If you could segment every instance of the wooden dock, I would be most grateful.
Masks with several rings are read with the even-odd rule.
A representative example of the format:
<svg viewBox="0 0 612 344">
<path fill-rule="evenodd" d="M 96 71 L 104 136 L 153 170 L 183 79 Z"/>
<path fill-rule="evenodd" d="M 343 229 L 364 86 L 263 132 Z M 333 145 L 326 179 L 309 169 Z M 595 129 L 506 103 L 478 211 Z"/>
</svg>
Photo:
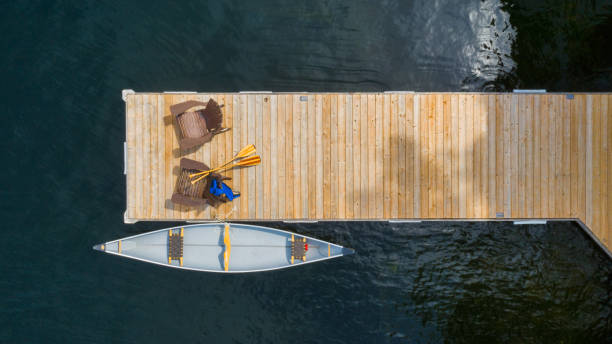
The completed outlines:
<svg viewBox="0 0 612 344">
<path fill-rule="evenodd" d="M 209 93 L 126 93 L 126 155 L 127 201 L 126 222 L 169 220 L 309 220 L 513 219 L 575 219 L 580 221 L 609 249 L 612 233 L 612 94 L 505 94 L 481 93 Z M 264 162 L 259 166 L 226 173 L 233 178 L 228 184 L 243 195 L 232 203 L 216 209 L 191 209 L 174 205 L 169 200 L 173 191 L 180 157 L 188 157 L 216 167 L 249 143 L 254 143 Z M 206 101 L 211 97 L 223 105 L 225 125 L 233 129 L 194 151 L 180 152 L 169 109 L 170 105 L 190 99 Z"/>
</svg>

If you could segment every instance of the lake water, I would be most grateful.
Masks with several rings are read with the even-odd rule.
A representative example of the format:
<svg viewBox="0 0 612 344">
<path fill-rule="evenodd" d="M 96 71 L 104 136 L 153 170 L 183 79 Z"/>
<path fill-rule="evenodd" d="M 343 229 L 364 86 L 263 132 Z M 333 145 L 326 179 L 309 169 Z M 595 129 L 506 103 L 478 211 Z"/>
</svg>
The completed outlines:
<svg viewBox="0 0 612 344">
<path fill-rule="evenodd" d="M 3 221 L 0 248 L 0 342 L 183 343 L 344 343 L 529 342 L 612 342 L 612 261 L 572 222 L 550 222 L 546 225 L 514 226 L 508 223 L 454 222 L 411 224 L 366 223 L 285 224 L 272 222 L 267 225 L 308 235 L 357 249 L 357 255 L 283 271 L 235 276 L 179 271 L 101 254 L 90 249 L 96 243 L 174 225 L 170 223 L 123 224 L 125 181 L 123 174 L 124 108 L 120 90 L 154 91 L 175 90 L 212 91 L 266 90 L 281 91 L 506 91 L 515 88 L 545 88 L 552 91 L 610 91 L 612 87 L 612 1 L 285 1 L 132 2 L 116 1 L 37 1 L 3 2 L 0 6 L 0 31 L 3 123 L 0 127 L 0 149 L 4 162 L 0 171 L 0 215 Z"/>
</svg>

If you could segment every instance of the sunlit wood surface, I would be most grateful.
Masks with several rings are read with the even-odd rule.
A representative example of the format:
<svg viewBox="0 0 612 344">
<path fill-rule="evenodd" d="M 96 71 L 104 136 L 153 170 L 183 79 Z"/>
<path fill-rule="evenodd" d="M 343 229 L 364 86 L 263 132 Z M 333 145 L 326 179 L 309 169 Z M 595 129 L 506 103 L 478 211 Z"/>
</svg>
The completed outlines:
<svg viewBox="0 0 612 344">
<path fill-rule="evenodd" d="M 278 220 L 487 219 L 580 219 L 609 248 L 612 228 L 612 94 L 550 94 L 408 93 L 178 94 L 136 93 L 126 98 L 127 174 L 127 204 L 126 221 L 238 219 L 243 220 Z M 260 166 L 227 172 L 232 187 L 243 195 L 231 203 L 215 208 L 195 209 L 174 205 L 170 202 L 180 158 L 187 157 L 214 166 L 222 164 L 249 143 L 254 143 L 263 160 Z M 196 150 L 180 151 L 168 106 L 190 99 L 206 101 L 211 97 L 223 105 L 225 126 L 233 128 Z"/>
</svg>

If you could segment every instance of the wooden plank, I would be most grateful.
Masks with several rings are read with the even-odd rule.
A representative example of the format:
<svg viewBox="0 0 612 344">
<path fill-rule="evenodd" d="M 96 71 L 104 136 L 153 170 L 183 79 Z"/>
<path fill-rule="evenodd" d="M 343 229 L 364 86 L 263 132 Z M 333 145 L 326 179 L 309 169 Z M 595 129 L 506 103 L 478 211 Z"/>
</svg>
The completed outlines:
<svg viewBox="0 0 612 344">
<path fill-rule="evenodd" d="M 570 152 L 571 150 L 570 159 L 570 190 L 569 194 L 570 200 L 570 216 L 574 218 L 579 218 L 578 209 L 578 170 L 579 166 L 578 141 L 578 103 L 575 98 L 574 100 L 570 101 Z"/>
<path fill-rule="evenodd" d="M 361 202 L 362 200 L 360 191 L 361 189 L 361 128 L 360 124 L 361 122 L 361 96 L 357 94 L 352 95 L 353 111 L 352 119 L 353 135 L 353 189 L 353 210 L 354 218 L 357 219 L 362 218 L 361 211 Z"/>
<path fill-rule="evenodd" d="M 443 107 L 443 99 L 442 94 L 436 94 L 435 99 L 435 145 L 436 149 L 435 162 L 436 178 L 435 185 L 435 200 L 436 218 L 444 218 L 444 147 L 443 141 L 444 139 L 443 122 L 444 118 Z"/>
<path fill-rule="evenodd" d="M 367 99 L 368 104 L 367 109 L 367 122 L 368 132 L 367 149 L 368 153 L 367 174 L 368 175 L 366 184 L 367 196 L 367 213 L 369 218 L 374 218 L 376 214 L 376 203 L 377 199 L 376 194 L 376 169 L 377 165 L 376 154 L 376 102 L 375 95 L 371 94 L 368 94 Z"/>
<path fill-rule="evenodd" d="M 197 151 L 195 149 L 185 150 L 180 148 L 178 141 L 181 135 L 180 131 L 176 125 L 176 119 L 174 119 L 175 125 L 173 129 L 173 139 L 172 154 L 170 164 L 173 170 L 173 176 L 172 185 L 173 191 L 176 185 L 180 168 L 174 167 L 180 165 L 180 158 L 184 157 L 195 160 L 193 152 Z M 194 210 L 190 207 L 178 204 L 174 204 L 174 214 L 173 218 L 179 220 L 189 219 L 189 212 Z M 187 100 L 186 95 L 180 94 L 176 94 L 171 97 L 171 100 L 168 105 L 178 104 Z M 210 162 L 206 160 L 206 164 L 210 165 Z M 210 211 L 206 214 L 210 216 Z"/>
<path fill-rule="evenodd" d="M 586 119 L 587 115 L 586 104 L 586 95 L 577 95 L 575 98 L 580 114 L 578 121 L 578 139 L 577 139 L 579 147 L 578 158 L 578 166 L 579 164 L 578 173 L 578 216 L 584 221 L 586 214 L 586 136 Z"/>
<path fill-rule="evenodd" d="M 533 202 L 532 206 L 533 210 L 532 216 L 538 218 L 542 218 L 541 211 L 541 167 L 540 163 L 542 158 L 541 154 L 540 130 L 541 132 L 540 111 L 540 97 L 538 96 L 533 97 L 533 108 L 532 117 L 533 153 L 532 157 L 533 171 Z"/>
<path fill-rule="evenodd" d="M 140 97 L 141 111 L 142 111 L 141 130 L 142 139 L 141 143 L 141 154 L 142 158 L 141 165 L 141 173 L 139 177 L 139 180 L 142 185 L 141 198 L 141 212 L 140 216 L 143 218 L 149 217 L 150 206 L 149 208 L 150 200 L 150 143 L 151 139 L 150 132 L 150 106 L 147 95 L 143 95 Z"/>
<path fill-rule="evenodd" d="M 398 218 L 413 218 L 413 187 L 414 183 L 413 148 L 414 143 L 413 132 L 413 96 L 400 94 L 397 99 L 398 109 L 398 117 L 399 121 L 398 128 L 399 138 L 398 142 L 399 166 L 399 181 L 398 210 Z"/>
<path fill-rule="evenodd" d="M 164 208 L 164 216 L 166 219 L 170 219 L 174 218 L 174 205 L 170 200 L 173 190 L 176 176 L 174 175 L 173 166 L 173 143 L 175 139 L 174 136 L 174 119 L 170 113 L 169 107 L 172 105 L 172 95 L 162 95 L 165 128 L 164 129 L 164 137 L 165 135 L 164 144 L 165 148 L 164 153 L 165 181 L 164 185 L 166 198 L 162 201 L 165 203 Z"/>
<path fill-rule="evenodd" d="M 377 218 L 383 218 L 384 212 L 384 197 L 388 197 L 389 195 L 384 193 L 383 186 L 383 133 L 382 129 L 383 115 L 383 95 L 378 93 L 375 97 L 375 114 L 374 129 L 375 145 L 374 149 L 375 153 L 374 165 L 375 169 L 374 176 L 374 186 L 370 185 L 370 190 L 374 190 L 374 199 L 370 198 L 370 202 L 375 201 L 373 213 L 369 212 L 371 217 L 375 216 Z"/>
<path fill-rule="evenodd" d="M 173 123 L 174 121 L 172 116 L 169 111 L 170 104 L 166 101 L 166 96 L 160 94 L 160 109 L 163 125 L 163 139 L 162 143 L 163 147 L 163 160 L 162 158 L 164 180 L 160 188 L 163 189 L 163 197 L 161 200 L 163 210 L 161 214 L 164 218 L 164 219 L 171 218 L 173 205 L 170 199 L 171 199 L 174 177 L 171 164 L 172 156 L 172 137 L 174 128 Z"/>
<path fill-rule="evenodd" d="M 610 234 L 612 230 L 610 227 L 612 225 L 610 218 L 612 215 L 612 210 L 610 206 L 610 191 L 611 175 L 610 171 L 612 167 L 608 164 L 612 163 L 610 156 L 610 145 L 612 141 L 610 141 L 610 128 L 611 122 L 609 96 L 607 95 L 601 95 L 602 131 L 602 136 L 601 140 L 602 144 L 601 161 L 601 184 L 600 188 L 601 192 L 601 199 L 602 223 L 601 221 L 602 234 L 599 239 L 608 247 Z"/>
<path fill-rule="evenodd" d="M 323 163 L 322 167 L 323 171 L 322 179 L 323 191 L 322 203 L 323 207 L 323 218 L 330 219 L 330 209 L 331 203 L 330 190 L 331 186 L 330 183 L 331 179 L 330 162 L 331 164 L 330 157 L 331 152 L 330 147 L 331 143 L 330 140 L 331 136 L 330 129 L 331 105 L 331 96 L 328 94 L 323 95 L 322 140 L 322 147 L 323 155 L 322 159 Z"/>
<path fill-rule="evenodd" d="M 159 123 L 157 95 L 152 94 L 148 96 L 151 108 L 150 111 L 150 119 L 151 125 L 150 132 L 151 140 L 150 148 L 151 160 L 150 168 L 151 174 L 151 186 L 150 218 L 159 219 L 158 204 L 159 197 L 158 196 L 160 182 L 159 181 L 160 177 L 158 165 L 159 165 L 159 141 L 158 131 Z"/>
<path fill-rule="evenodd" d="M 527 107 L 526 103 L 527 99 L 527 95 L 518 95 L 518 167 L 517 171 L 518 175 L 518 206 L 517 217 L 524 218 L 526 217 L 526 176 L 527 172 L 526 159 L 527 134 L 526 127 Z"/>
<path fill-rule="evenodd" d="M 436 160 L 436 140 L 435 136 L 436 132 L 435 121 L 435 95 L 431 94 L 427 94 L 427 115 L 428 135 L 427 139 L 428 147 L 428 200 L 428 212 L 430 218 L 435 218 L 437 213 L 436 204 L 436 179 L 437 173 L 435 164 Z"/>
<path fill-rule="evenodd" d="M 498 142 L 502 141 L 501 127 L 497 121 L 496 112 L 497 104 L 495 95 L 489 95 L 488 98 L 487 124 L 488 150 L 488 174 L 489 178 L 488 183 L 488 199 L 489 201 L 487 217 L 494 219 L 497 211 L 502 211 L 501 206 L 498 208 L 497 202 L 498 198 L 497 191 L 498 185 L 501 185 L 501 175 L 497 169 L 498 155 L 499 147 Z"/>
<path fill-rule="evenodd" d="M 230 133 L 224 135 L 225 145 L 225 156 L 226 160 L 232 159 L 234 155 L 234 146 L 233 144 L 234 136 L 237 136 L 235 129 L 234 112 L 237 97 L 233 95 L 226 95 L 225 104 L 224 127 L 228 128 L 232 128 Z M 233 202 L 225 205 L 223 217 L 226 219 L 230 219 L 234 217 L 236 212 L 235 208 L 236 208 L 241 198 L 236 198 Z M 225 174 L 233 180 L 228 181 L 234 190 L 239 191 L 235 189 L 237 187 L 234 170 L 232 169 Z"/>
<path fill-rule="evenodd" d="M 247 142 L 244 143 L 254 143 L 258 150 L 262 148 L 257 139 L 257 109 L 262 103 L 257 101 L 257 95 L 249 94 L 247 103 L 248 107 L 247 108 L 248 125 Z M 246 184 L 248 187 L 248 217 L 252 219 L 257 218 L 257 190 L 256 186 L 257 182 L 257 174 L 260 169 L 256 167 L 254 168 L 246 168 L 247 175 L 245 177 Z"/>
<path fill-rule="evenodd" d="M 331 106 L 329 123 L 330 122 L 330 154 L 330 201 L 329 218 L 334 219 L 338 219 L 338 197 L 339 191 L 338 184 L 338 95 L 333 93 L 330 97 L 330 102 Z"/>
<path fill-rule="evenodd" d="M 480 125 L 481 95 L 473 95 L 474 102 L 473 107 L 473 184 L 473 211 L 472 218 L 481 218 L 481 193 L 480 189 L 481 177 L 481 169 L 480 152 L 481 148 Z"/>
<path fill-rule="evenodd" d="M 460 181 L 459 152 L 459 112 L 460 96 L 455 94 L 451 95 L 450 119 L 451 125 L 451 149 L 450 147 L 451 155 L 451 218 L 460 218 L 459 205 L 459 189 Z"/>
<path fill-rule="evenodd" d="M 407 137 L 408 125 L 406 119 L 407 102 L 406 95 L 402 94 L 391 94 L 391 136 L 390 140 L 391 150 L 391 156 L 396 155 L 391 164 L 391 173 L 395 173 L 393 166 L 397 165 L 397 190 L 391 190 L 393 194 L 391 197 L 391 218 L 406 218 L 408 211 L 408 203 L 412 203 L 412 200 L 406 202 L 409 190 L 407 183 L 410 173 L 406 168 L 407 151 L 410 150 L 411 142 L 407 142 Z M 397 136 L 394 139 L 393 135 L 395 132 Z M 394 125 L 397 129 L 393 129 Z"/>
<path fill-rule="evenodd" d="M 337 218 L 342 219 L 346 218 L 347 215 L 346 210 L 346 181 L 347 177 L 346 162 L 346 135 L 347 121 L 346 116 L 347 105 L 346 100 L 347 96 L 341 93 L 338 97 L 338 110 L 337 127 L 338 143 L 337 152 L 338 156 L 337 169 L 337 176 L 338 190 L 338 201 Z"/>
<path fill-rule="evenodd" d="M 612 163 L 612 95 L 608 95 L 602 105 L 602 110 L 606 120 L 605 135 L 607 139 L 607 163 L 604 165 L 607 166 L 607 178 L 606 176 L 607 190 L 606 194 L 607 198 L 604 209 L 606 209 L 606 224 L 604 227 L 606 231 L 602 241 L 610 250 L 610 244 L 612 237 L 612 166 L 610 166 Z"/>
<path fill-rule="evenodd" d="M 391 153 L 388 160 L 385 153 L 384 162 L 390 161 L 386 166 L 390 169 L 389 176 L 385 178 L 386 182 L 390 178 L 390 190 L 388 190 L 390 195 L 390 213 L 386 217 L 394 218 L 398 218 L 399 214 L 399 199 L 405 197 L 405 152 L 399 150 L 400 132 L 405 135 L 405 97 L 401 95 L 402 104 L 397 103 L 401 96 L 399 94 L 385 95 L 385 117 L 387 124 L 383 126 L 387 129 L 386 146 L 386 152 Z M 404 184 L 401 183 L 402 176 Z"/>
<path fill-rule="evenodd" d="M 304 195 L 302 195 L 301 181 L 301 164 L 306 162 L 301 161 L 301 120 L 302 122 L 301 113 L 300 95 L 293 95 L 293 148 L 293 185 L 294 189 L 293 208 L 293 216 L 297 219 L 305 218 L 307 214 L 302 214 L 302 202 Z"/>
<path fill-rule="evenodd" d="M 428 111 L 428 97 L 424 95 L 420 97 L 419 103 L 420 107 L 419 113 L 420 115 L 420 130 L 422 134 L 420 135 L 421 141 L 420 146 L 421 150 L 420 154 L 421 158 L 420 191 L 420 203 L 421 217 L 425 218 L 429 218 L 429 203 L 428 199 L 429 191 L 429 140 Z"/>
<path fill-rule="evenodd" d="M 293 147 L 293 95 L 285 95 L 285 126 L 286 130 L 285 167 L 286 184 L 285 195 L 285 218 L 290 219 L 294 218 L 294 184 L 293 161 L 294 154 Z"/>
<path fill-rule="evenodd" d="M 465 157 L 466 157 L 465 163 L 466 167 L 466 188 L 465 186 L 466 194 L 466 215 L 469 219 L 474 217 L 474 150 L 473 119 L 474 115 L 473 111 L 474 107 L 474 95 L 466 95 L 465 122 L 465 138 L 466 144 L 464 148 L 466 151 Z"/>
<path fill-rule="evenodd" d="M 286 95 L 278 95 L 278 101 L 277 109 L 278 107 L 277 126 L 278 140 L 276 143 L 278 147 L 278 165 L 279 169 L 278 174 L 278 193 L 279 191 L 278 200 L 278 218 L 281 219 L 286 218 L 286 210 L 285 212 L 287 183 L 286 178 L 286 148 L 287 144 L 286 142 L 287 138 L 286 125 Z"/>
<path fill-rule="evenodd" d="M 254 198 L 255 204 L 255 218 L 260 219 L 264 219 L 263 206 L 265 193 L 264 184 L 265 182 L 263 164 L 252 168 L 248 168 L 249 172 L 253 171 L 254 177 L 249 177 L 249 184 L 255 184 L 254 192 L 255 192 Z M 263 101 L 264 95 L 258 93 L 255 97 L 255 133 L 254 131 L 255 146 L 262 150 L 264 155 L 266 154 L 266 148 L 264 144 L 263 137 L 264 118 L 263 115 Z"/>
<path fill-rule="evenodd" d="M 591 227 L 597 235 L 600 238 L 602 233 L 601 222 L 601 201 L 600 197 L 601 179 L 600 181 L 601 171 L 600 165 L 601 159 L 601 126 L 602 122 L 601 117 L 601 95 L 593 95 L 592 128 L 592 179 L 592 212 Z"/>
<path fill-rule="evenodd" d="M 522 213 L 519 199 L 521 190 L 519 182 L 520 174 L 520 168 L 521 166 L 519 158 L 519 147 L 520 143 L 519 138 L 519 112 L 518 95 L 515 94 L 511 96 L 511 138 L 510 149 L 511 155 L 511 186 L 512 190 L 511 193 L 512 197 L 511 213 L 513 218 L 519 218 Z"/>
<path fill-rule="evenodd" d="M 270 114 L 269 118 L 270 128 L 270 134 L 268 137 L 268 143 L 270 155 L 269 181 L 270 187 L 269 189 L 270 193 L 268 197 L 269 201 L 265 206 L 269 208 L 264 213 L 273 219 L 278 219 L 278 172 L 278 159 L 279 155 L 278 148 L 279 145 L 277 125 L 278 121 L 278 95 L 271 95 L 269 98 Z"/>
<path fill-rule="evenodd" d="M 263 95 L 263 112 L 261 121 L 262 133 L 263 154 L 264 156 L 260 169 L 262 173 L 262 180 L 257 183 L 263 186 L 262 188 L 261 203 L 258 207 L 262 208 L 261 215 L 262 213 L 262 218 L 270 218 L 271 212 L 270 206 L 271 198 L 271 163 L 274 158 L 271 153 L 271 106 L 271 96 L 267 95 Z"/>
<path fill-rule="evenodd" d="M 315 100 L 316 104 L 316 180 L 316 218 L 323 218 L 324 213 L 323 210 L 323 193 L 324 189 L 323 182 L 324 177 L 323 136 L 323 123 L 325 103 L 323 96 L 317 95 Z"/>
<path fill-rule="evenodd" d="M 562 180 L 563 166 L 562 168 L 563 158 L 563 126 L 562 103 L 559 96 L 554 96 L 554 106 L 557 119 L 555 122 L 556 153 L 555 170 L 555 192 L 556 196 L 555 201 L 555 217 L 560 218 L 563 216 L 562 207 L 563 185 Z"/>
<path fill-rule="evenodd" d="M 309 208 L 308 169 L 309 168 L 308 161 L 308 152 L 309 148 L 308 143 L 308 101 L 301 100 L 303 95 L 299 97 L 300 121 L 299 125 L 301 133 L 300 136 L 300 143 L 299 147 L 301 164 L 300 165 L 300 182 L 302 199 L 301 200 L 301 210 L 302 218 L 308 218 L 309 212 L 308 206 Z"/>
<path fill-rule="evenodd" d="M 557 144 L 556 141 L 556 133 L 555 124 L 557 120 L 555 110 L 555 104 L 553 96 L 546 96 L 548 100 L 549 131 L 549 188 L 549 194 L 548 217 L 552 218 L 556 217 L 555 207 L 556 189 L 556 156 L 557 158 L 556 149 Z"/>
<path fill-rule="evenodd" d="M 525 205 L 524 217 L 533 218 L 533 210 L 534 204 L 533 200 L 534 196 L 534 174 L 533 151 L 534 144 L 533 125 L 533 95 L 526 95 L 525 100 L 525 110 L 524 114 L 525 118 L 525 135 L 526 139 L 525 144 Z"/>
<path fill-rule="evenodd" d="M 489 96 L 485 95 L 481 95 L 480 124 L 480 140 L 481 144 L 480 149 L 481 174 L 480 185 L 480 189 L 481 211 L 480 218 L 485 218 L 489 217 L 489 194 L 488 190 L 489 180 L 494 178 L 489 176 L 488 172 L 489 170 L 489 152 L 488 121 L 489 115 L 488 111 L 489 105 Z"/>
<path fill-rule="evenodd" d="M 249 123 L 248 118 L 248 96 L 243 94 L 238 96 L 239 100 L 239 109 L 240 124 L 239 129 L 241 134 L 236 141 L 238 149 L 239 150 L 248 144 L 248 127 Z M 247 169 L 242 169 L 235 174 L 239 174 L 238 182 L 239 181 L 241 194 L 239 206 L 239 218 L 244 219 L 249 218 L 248 213 L 248 186 Z"/>
<path fill-rule="evenodd" d="M 157 204 L 158 212 L 158 220 L 165 219 L 165 181 L 166 177 L 165 172 L 165 127 L 166 125 L 165 120 L 163 96 L 157 94 L 156 98 L 157 104 L 157 115 L 158 124 L 157 128 L 158 142 L 157 150 L 158 155 L 157 159 L 158 163 L 157 167 L 159 171 L 159 176 L 157 190 L 157 194 L 158 200 Z"/>
<path fill-rule="evenodd" d="M 503 112 L 504 124 L 503 122 L 504 140 L 503 146 L 504 152 L 504 162 L 503 166 L 504 174 L 504 217 L 508 218 L 513 217 L 512 209 L 517 209 L 515 205 L 513 208 L 512 186 L 513 172 L 514 160 L 512 159 L 513 147 L 511 146 L 514 126 L 512 111 L 512 95 L 506 95 L 501 98 L 503 101 Z"/>
<path fill-rule="evenodd" d="M 154 174 L 156 169 L 153 167 L 156 162 L 154 159 L 156 150 L 155 136 L 157 130 L 155 126 L 156 109 L 153 105 L 155 101 L 153 95 L 145 95 L 145 106 L 146 134 L 147 140 L 145 150 L 146 148 L 146 166 L 145 164 L 146 171 L 145 175 L 146 177 L 145 181 L 147 189 L 145 205 L 147 218 L 151 218 L 153 214 L 152 213 L 156 191 L 154 181 L 155 176 Z"/>
<path fill-rule="evenodd" d="M 318 169 L 316 161 L 317 155 L 317 138 L 320 133 L 317 133 L 317 116 L 321 116 L 321 96 L 308 95 L 308 132 L 308 195 L 308 217 L 312 219 L 317 218 L 317 199 L 320 199 L 322 190 L 317 183 L 317 173 Z"/>
<path fill-rule="evenodd" d="M 451 103 L 449 94 L 445 94 L 442 99 L 443 107 L 441 115 L 443 124 L 443 147 L 442 145 L 443 160 L 441 168 L 443 171 L 443 212 L 442 217 L 447 218 L 451 218 L 451 205 L 452 201 L 451 184 L 451 171 L 452 167 L 451 148 Z"/>
<path fill-rule="evenodd" d="M 459 143 L 458 147 L 459 163 L 459 188 L 458 186 L 459 194 L 458 193 L 459 200 L 459 218 L 467 218 L 467 156 L 466 127 L 467 121 L 466 117 L 467 95 L 460 95 L 459 98 L 458 123 L 458 127 Z"/>
<path fill-rule="evenodd" d="M 254 192 L 255 182 L 254 177 L 255 169 L 251 168 L 241 169 L 241 188 L 246 194 L 242 196 L 245 208 L 240 210 L 243 218 L 255 218 L 255 190 Z M 246 120 L 243 129 L 243 134 L 240 147 L 244 147 L 248 144 L 256 144 L 254 139 L 255 125 L 255 95 L 244 95 L 244 104 L 243 115 Z M 261 149 L 260 147 L 256 147 L 256 149 Z"/>
<path fill-rule="evenodd" d="M 392 186 L 391 188 L 392 180 L 391 161 L 393 157 L 391 153 L 391 123 L 390 125 L 392 108 L 391 104 L 392 100 L 392 96 L 386 93 L 382 98 L 383 105 L 382 118 L 382 137 L 383 141 L 382 150 L 382 165 L 383 170 L 382 174 L 383 192 L 383 218 L 391 218 L 391 210 Z M 393 192 L 397 199 L 397 184 Z M 394 116 L 398 116 L 396 112 Z"/>
<path fill-rule="evenodd" d="M 132 95 L 128 95 L 126 101 L 126 141 L 127 151 L 126 162 L 127 164 L 126 169 L 127 175 L 126 179 L 127 201 L 127 218 L 136 218 L 136 208 L 136 160 L 138 159 L 136 147 L 135 130 L 136 123 L 135 108 L 135 102 L 136 96 Z"/>
<path fill-rule="evenodd" d="M 540 166 L 540 176 L 541 174 L 540 183 L 540 216 L 543 218 L 549 218 L 548 207 L 548 174 L 549 166 L 548 161 L 550 157 L 549 154 L 549 146 L 548 144 L 549 140 L 548 101 L 548 97 L 544 95 L 537 98 L 539 101 L 539 107 L 536 114 L 539 119 L 540 127 L 540 150 L 539 154 Z"/>
<path fill-rule="evenodd" d="M 354 203 L 354 178 L 353 173 L 355 172 L 354 157 L 354 147 L 355 145 L 353 139 L 355 135 L 353 126 L 354 110 L 353 104 L 354 98 L 352 94 L 347 94 L 346 97 L 345 115 L 346 125 L 346 133 L 345 137 L 346 143 L 346 172 L 345 177 L 346 200 L 345 209 L 346 217 L 350 219 L 355 218 L 354 210 L 356 207 Z"/>
<path fill-rule="evenodd" d="M 570 102 L 566 97 L 560 96 L 558 97 L 561 99 L 563 112 L 562 111 L 563 123 L 563 144 L 562 149 L 563 149 L 562 172 L 562 195 L 563 199 L 562 204 L 562 217 L 566 218 L 570 217 L 570 167 L 571 163 L 570 156 L 570 144 L 571 140 L 570 129 Z"/>
<path fill-rule="evenodd" d="M 360 214 L 362 219 L 368 218 L 368 190 L 369 186 L 368 179 L 368 175 L 369 171 L 368 166 L 368 132 L 369 134 L 368 125 L 368 99 L 366 94 L 362 94 L 360 98 L 361 106 L 360 105 L 361 117 L 361 134 L 360 132 L 361 146 L 360 187 L 361 207 Z"/>
<path fill-rule="evenodd" d="M 135 191 L 136 191 L 134 200 L 135 202 L 135 218 L 142 218 L 142 199 L 143 187 L 141 179 L 142 173 L 142 142 L 143 138 L 142 131 L 142 122 L 143 118 L 142 107 L 142 96 L 135 96 L 134 112 L 135 132 L 136 136 L 134 142 L 135 154 L 137 158 L 135 162 Z"/>
<path fill-rule="evenodd" d="M 420 159 L 421 153 L 421 141 L 420 134 L 421 130 L 420 119 L 420 106 L 421 96 L 415 95 L 413 98 L 413 136 L 414 134 L 413 143 L 414 141 L 413 150 L 413 155 L 414 161 L 412 162 L 414 167 L 414 172 L 413 176 L 414 180 L 413 206 L 414 216 L 416 218 L 423 218 L 421 211 L 420 203 L 421 195 L 420 197 L 421 171 L 420 173 L 421 163 Z"/>
</svg>

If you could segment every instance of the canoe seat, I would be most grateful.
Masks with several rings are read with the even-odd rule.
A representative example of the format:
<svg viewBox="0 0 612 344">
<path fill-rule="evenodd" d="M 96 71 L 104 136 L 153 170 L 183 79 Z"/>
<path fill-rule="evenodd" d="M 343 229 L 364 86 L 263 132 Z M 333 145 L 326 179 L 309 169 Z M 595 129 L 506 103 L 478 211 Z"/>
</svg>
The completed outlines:
<svg viewBox="0 0 612 344">
<path fill-rule="evenodd" d="M 295 238 L 292 234 L 291 243 L 291 263 L 293 264 L 295 259 L 299 259 L 303 261 L 306 261 L 307 242 L 307 238 Z"/>
<path fill-rule="evenodd" d="M 168 244 L 168 262 L 170 265 L 172 260 L 178 260 L 181 267 L 183 264 L 183 240 L 184 236 L 183 234 L 184 230 L 182 227 L 180 233 L 174 234 L 172 230 L 169 231 Z"/>
</svg>

